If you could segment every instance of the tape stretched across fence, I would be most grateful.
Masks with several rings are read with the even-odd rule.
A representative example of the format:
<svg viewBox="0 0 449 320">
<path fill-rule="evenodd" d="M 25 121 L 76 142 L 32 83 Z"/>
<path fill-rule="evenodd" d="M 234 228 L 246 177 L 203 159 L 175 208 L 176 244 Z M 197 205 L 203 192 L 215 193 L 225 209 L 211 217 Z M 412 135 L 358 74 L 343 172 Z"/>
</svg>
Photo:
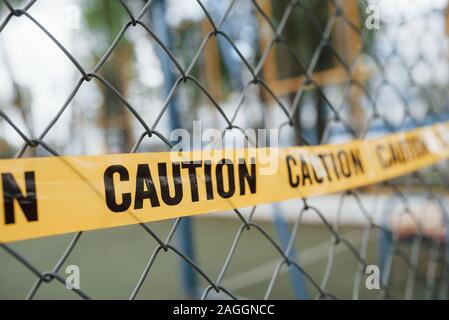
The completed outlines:
<svg viewBox="0 0 449 320">
<path fill-rule="evenodd" d="M 168 152 L 70 157 L 55 157 L 0 160 L 1 181 L 0 188 L 0 243 L 73 232 L 120 226 L 233 209 L 302 197 L 336 192 L 371 184 L 403 175 L 433 164 L 449 157 L 449 122 L 446 122 L 370 140 L 356 140 L 342 144 L 300 147 L 216 150 L 212 151 Z"/>
</svg>

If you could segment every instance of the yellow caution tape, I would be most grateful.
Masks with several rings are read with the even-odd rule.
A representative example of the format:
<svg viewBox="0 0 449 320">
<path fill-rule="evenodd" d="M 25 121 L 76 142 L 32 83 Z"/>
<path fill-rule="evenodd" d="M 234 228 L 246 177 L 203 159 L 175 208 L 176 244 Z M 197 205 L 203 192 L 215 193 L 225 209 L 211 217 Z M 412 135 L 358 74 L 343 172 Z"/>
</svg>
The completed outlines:
<svg viewBox="0 0 449 320">
<path fill-rule="evenodd" d="M 120 226 L 233 209 L 295 198 L 331 193 L 368 185 L 403 175 L 433 164 L 449 157 L 449 122 L 446 122 L 370 140 L 356 140 L 342 144 L 300 147 L 214 150 L 210 151 L 168 152 L 69 157 L 55 157 L 0 160 L 0 243 L 73 232 Z"/>
</svg>

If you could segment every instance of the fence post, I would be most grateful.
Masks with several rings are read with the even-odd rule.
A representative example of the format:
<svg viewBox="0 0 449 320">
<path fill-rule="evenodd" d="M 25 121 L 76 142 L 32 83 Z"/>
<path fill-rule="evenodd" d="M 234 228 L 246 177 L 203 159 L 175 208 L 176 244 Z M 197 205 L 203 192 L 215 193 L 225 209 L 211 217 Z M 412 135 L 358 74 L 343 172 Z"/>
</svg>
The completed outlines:
<svg viewBox="0 0 449 320">
<path fill-rule="evenodd" d="M 274 203 L 272 206 L 274 213 L 274 218 L 276 230 L 281 243 L 281 246 L 283 250 L 287 249 L 290 239 L 290 234 L 288 224 L 284 218 L 282 214 L 282 209 L 278 203 Z M 299 270 L 294 267 L 289 267 L 289 272 L 292 283 L 293 290 L 295 295 L 297 299 L 304 300 L 308 300 L 310 297 L 308 292 L 306 283 L 303 275 Z M 290 260 L 294 261 L 299 264 L 298 255 L 293 245 L 287 256 Z"/>
<path fill-rule="evenodd" d="M 393 199 L 388 199 L 386 203 L 382 217 L 382 221 L 381 225 L 384 227 L 379 231 L 379 236 L 378 251 L 379 249 L 378 258 L 382 285 L 386 285 L 385 280 L 386 275 L 386 270 L 388 267 L 388 273 L 390 266 L 387 265 L 393 257 L 392 253 L 393 245 L 393 234 L 391 228 L 391 211 L 394 207 Z"/>
<path fill-rule="evenodd" d="M 164 44 L 171 49 L 171 36 L 165 19 L 166 13 L 166 5 L 165 0 L 154 0 L 150 8 L 150 22 L 155 33 Z M 178 237 L 179 247 L 181 248 L 181 252 L 195 262 L 195 256 L 194 243 L 192 235 L 192 223 L 190 217 L 183 217 L 180 222 Z M 198 285 L 197 276 L 193 268 L 184 260 L 180 258 L 181 274 L 184 292 L 188 298 L 193 298 L 197 297 L 197 293 Z M 176 78 L 172 70 L 171 62 L 166 53 L 157 44 L 155 48 L 157 56 L 160 61 L 162 70 L 164 77 L 164 93 L 167 97 L 175 83 Z M 177 98 L 175 93 L 170 101 L 168 106 L 170 125 L 171 129 L 181 128 Z"/>
</svg>

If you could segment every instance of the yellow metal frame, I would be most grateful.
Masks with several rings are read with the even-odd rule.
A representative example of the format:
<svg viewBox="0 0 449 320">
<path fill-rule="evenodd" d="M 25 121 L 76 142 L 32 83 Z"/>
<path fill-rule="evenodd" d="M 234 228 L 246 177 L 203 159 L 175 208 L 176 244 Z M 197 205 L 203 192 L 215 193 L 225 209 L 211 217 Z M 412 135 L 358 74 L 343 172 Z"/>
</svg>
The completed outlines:
<svg viewBox="0 0 449 320">
<path fill-rule="evenodd" d="M 266 58 L 263 68 L 264 79 L 273 91 L 275 95 L 282 96 L 293 93 L 300 89 L 304 84 L 305 76 L 300 76 L 282 79 L 280 78 L 275 57 L 275 51 L 272 47 Z M 351 62 L 356 58 L 361 46 L 361 41 L 357 32 L 351 29 L 343 19 L 337 18 L 335 22 L 332 39 L 334 48 L 346 61 Z M 204 74 L 206 87 L 212 95 L 218 99 L 223 98 L 220 73 L 221 74 L 219 59 L 219 54 L 216 41 L 209 41 L 204 50 Z M 314 82 L 321 86 L 343 83 L 348 78 L 346 70 L 336 62 L 336 67 L 325 70 L 314 72 L 311 76 Z M 341 2 L 341 7 L 346 18 L 350 20 L 355 26 L 360 26 L 360 17 L 357 0 L 345 0 Z M 272 30 L 261 15 L 257 13 L 257 17 L 260 33 L 260 49 L 262 53 L 270 43 L 272 39 Z M 356 65 L 352 73 L 352 79 L 362 81 L 369 78 L 372 72 L 363 65 Z M 270 17 L 272 17 L 272 7 L 271 0 L 259 0 L 259 5 L 264 12 Z M 202 33 L 205 37 L 212 31 L 212 27 L 208 21 L 204 19 L 201 24 Z M 335 9 L 334 6 L 329 4 L 329 11 L 332 15 Z M 271 100 L 272 99 L 267 92 L 263 92 L 266 99 Z M 309 85 L 302 88 L 306 90 L 314 88 Z"/>
<path fill-rule="evenodd" d="M 306 76 L 300 76 L 283 79 L 279 79 L 275 56 L 275 52 L 271 49 L 263 67 L 264 77 L 270 87 L 276 95 L 280 96 L 296 92 L 304 82 Z M 347 62 L 352 62 L 357 55 L 361 47 L 361 42 L 358 34 L 353 30 L 341 19 L 336 19 L 335 26 L 333 32 L 333 43 L 336 50 Z M 336 67 L 321 71 L 314 72 L 311 76 L 315 83 L 321 86 L 343 83 L 347 78 L 347 71 L 337 64 Z M 360 26 L 360 13 L 359 15 L 357 0 L 346 0 L 341 2 L 343 13 L 355 26 Z M 261 33 L 260 48 L 263 51 L 269 44 L 271 40 L 270 35 L 271 31 L 269 27 L 262 16 L 258 15 Z M 371 73 L 366 67 L 360 66 L 356 66 L 352 73 L 352 78 L 361 81 L 370 77 Z M 272 15 L 271 0 L 259 0 L 259 5 L 270 18 Z M 329 12 L 331 13 L 336 9 L 329 4 Z M 311 85 L 303 88 L 306 89 L 312 89 Z"/>
</svg>

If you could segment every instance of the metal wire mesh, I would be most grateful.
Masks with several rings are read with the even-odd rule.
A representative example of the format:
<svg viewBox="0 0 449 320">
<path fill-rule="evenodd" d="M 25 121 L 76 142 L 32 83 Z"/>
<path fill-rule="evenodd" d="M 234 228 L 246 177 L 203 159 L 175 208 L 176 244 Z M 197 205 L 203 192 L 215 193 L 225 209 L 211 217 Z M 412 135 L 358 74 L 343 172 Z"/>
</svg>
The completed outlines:
<svg viewBox="0 0 449 320">
<path fill-rule="evenodd" d="M 92 81 L 96 82 L 114 95 L 138 122 L 141 133 L 130 152 L 138 152 L 141 145 L 146 139 L 160 139 L 170 149 L 172 145 L 168 136 L 158 130 L 161 118 L 168 112 L 170 103 L 184 86 L 194 86 L 212 107 L 207 112 L 217 114 L 225 124 L 223 133 L 244 130 L 238 123 L 239 114 L 249 112 L 245 106 L 248 92 L 257 90 L 262 98 L 258 102 L 260 114 L 268 113 L 270 104 L 279 110 L 282 120 L 277 124 L 280 134 L 294 136 L 298 145 L 329 143 L 337 129 L 351 139 L 359 138 L 364 139 L 375 124 L 381 124 L 390 132 L 402 131 L 411 125 L 422 126 L 429 118 L 442 121 L 449 108 L 447 93 L 447 79 L 439 80 L 437 73 L 447 74 L 447 40 L 444 34 L 427 34 L 438 43 L 438 51 L 429 53 L 422 34 L 408 34 L 407 38 L 415 44 L 413 54 L 402 50 L 398 35 L 404 26 L 418 24 L 429 25 L 428 32 L 435 32 L 430 26 L 436 21 L 445 24 L 445 5 L 436 5 L 414 17 L 405 14 L 381 21 L 381 28 L 375 32 L 376 41 L 384 42 L 383 52 L 372 48 L 372 32 L 364 27 L 363 21 L 354 22 L 345 8 L 344 1 L 332 0 L 323 1 L 330 8 L 323 27 L 316 12 L 311 9 L 312 1 L 291 0 L 287 2 L 278 20 L 266 12 L 261 1 L 254 0 L 246 2 L 259 17 L 265 33 L 265 46 L 250 62 L 224 26 L 240 1 L 229 1 L 219 14 L 201 1 L 197 2 L 209 24 L 210 30 L 197 46 L 187 67 L 153 30 L 153 26 L 146 22 L 146 14 L 152 9 L 153 1 L 146 1 L 137 14 L 133 11 L 142 2 L 119 2 L 128 16 L 128 20 L 93 68 L 87 69 L 45 28 L 45 21 L 37 21 L 29 11 L 37 1 L 33 0 L 20 7 L 13 1 L 3 0 L 2 4 L 8 13 L 0 23 L 0 35 L 16 19 L 27 19 L 51 40 L 79 71 L 79 79 L 57 113 L 38 136 L 29 136 L 1 109 L 0 116 L 24 141 L 15 158 L 24 156 L 27 150 L 41 148 L 56 156 L 61 153 L 47 142 L 46 137 L 66 112 L 81 87 Z M 239 298 L 226 285 L 227 272 L 244 237 L 250 233 L 259 233 L 265 242 L 256 244 L 258 248 L 274 248 L 278 254 L 278 262 L 271 266 L 271 277 L 263 297 L 269 299 L 282 270 L 297 269 L 305 278 L 308 286 L 316 292 L 315 299 L 341 298 L 328 289 L 329 277 L 339 277 L 334 272 L 334 258 L 338 249 L 343 246 L 350 252 L 359 268 L 355 274 L 351 298 L 358 298 L 368 263 L 366 259 L 369 237 L 373 232 L 384 232 L 392 238 L 384 268 L 378 298 L 413 298 L 417 281 L 424 281 L 427 298 L 447 298 L 448 281 L 447 272 L 449 253 L 445 248 L 447 232 L 442 239 L 427 236 L 422 220 L 415 218 L 416 205 L 410 199 L 410 186 L 418 186 L 420 195 L 434 204 L 441 212 L 445 231 L 447 227 L 447 213 L 444 195 L 438 189 L 447 190 L 447 173 L 444 166 L 437 165 L 399 180 L 387 181 L 375 187 L 387 191 L 392 201 L 396 201 L 404 214 L 412 217 L 418 233 L 412 238 L 411 249 L 407 251 L 398 231 L 378 223 L 376 209 L 369 209 L 363 200 L 363 190 L 350 190 L 339 196 L 339 204 L 335 221 L 329 221 L 317 205 L 311 205 L 309 199 L 301 199 L 287 246 L 283 246 L 257 220 L 258 208 L 254 207 L 246 217 L 238 208 L 234 210 L 235 217 L 241 221 L 227 252 L 222 252 L 223 260 L 217 267 L 218 275 L 214 276 L 207 272 L 201 264 L 189 258 L 173 240 L 184 217 L 176 219 L 167 235 L 162 237 L 153 232 L 151 223 L 141 225 L 143 231 L 149 234 L 148 247 L 152 249 L 147 261 L 129 296 L 132 300 L 137 297 L 155 262 L 163 255 L 171 252 L 190 266 L 206 285 L 198 298 L 205 299 L 212 298 L 214 293 L 233 299 Z M 118 89 L 100 72 L 125 35 L 136 29 L 141 27 L 170 61 L 177 78 L 162 105 L 152 106 L 158 117 L 150 124 Z M 210 93 L 209 84 L 204 84 L 194 74 L 207 44 L 220 40 L 230 45 L 248 79 L 238 90 L 238 98 L 232 108 L 226 107 Z M 297 261 L 291 258 L 292 247 L 303 225 L 303 216 L 315 216 L 329 232 L 331 239 L 327 246 L 329 254 L 324 274 L 317 279 Z M 84 235 L 81 231 L 74 236 L 51 270 L 41 270 L 12 244 L 1 244 L 2 248 L 35 275 L 36 281 L 26 297 L 32 299 L 46 284 L 58 282 L 64 287 L 65 277 L 61 270 Z M 288 94 L 278 94 L 264 68 L 273 61 L 273 51 L 281 47 L 289 53 L 289 64 L 296 67 L 302 76 L 295 83 L 297 89 Z M 295 11 L 303 13 L 319 36 L 319 42 L 313 49 L 309 59 L 304 59 L 284 35 L 284 29 Z M 307 102 L 305 97 L 308 92 L 314 92 L 325 107 L 326 117 L 321 134 L 314 143 L 301 130 L 301 109 Z M 340 218 L 344 203 L 349 199 L 354 202 L 365 222 L 361 244 L 355 244 L 340 232 Z M 317 76 L 321 58 L 325 51 L 341 71 L 339 83 L 331 85 Z M 391 292 L 393 266 L 399 263 L 406 278 L 403 297 Z M 356 45 L 348 55 L 332 41 L 332 33 L 346 27 L 346 35 L 351 35 L 346 48 Z M 389 119 L 390 106 L 382 104 L 387 90 L 395 97 L 401 115 L 399 121 Z M 430 255 L 426 258 L 424 272 L 420 266 L 420 255 L 427 240 L 430 244 Z M 363 116 L 354 120 L 354 98 L 362 102 Z M 81 298 L 93 298 L 81 288 L 72 291 Z M 425 105 L 425 115 L 415 114 L 417 102 Z M 417 68 L 423 69 L 428 76 L 427 82 L 415 74 Z M 360 69 L 368 65 L 369 76 L 360 76 Z M 402 75 L 400 83 L 394 80 L 391 73 Z M 364 8 L 373 3 L 361 1 L 360 6 Z M 298 30 L 298 37 L 312 30 Z"/>
</svg>

